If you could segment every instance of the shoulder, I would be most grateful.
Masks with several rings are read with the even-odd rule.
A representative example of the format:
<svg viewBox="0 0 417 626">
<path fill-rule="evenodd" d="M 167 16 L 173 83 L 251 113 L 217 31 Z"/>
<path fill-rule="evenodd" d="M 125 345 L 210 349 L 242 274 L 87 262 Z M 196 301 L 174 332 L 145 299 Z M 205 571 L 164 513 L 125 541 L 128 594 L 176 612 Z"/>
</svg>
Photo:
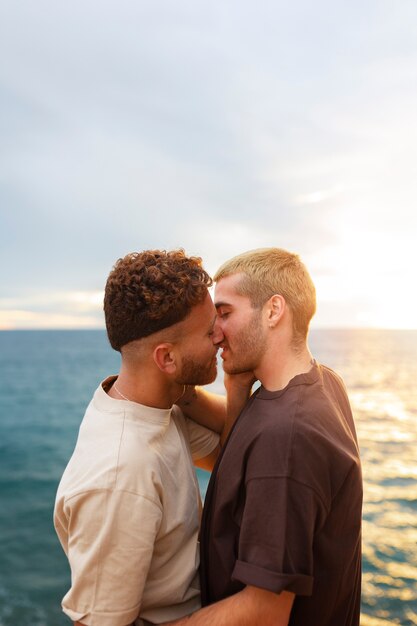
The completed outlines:
<svg viewBox="0 0 417 626">
<path fill-rule="evenodd" d="M 323 384 L 332 384 L 335 388 L 339 390 L 343 393 L 346 393 L 346 387 L 343 379 L 341 375 L 334 370 L 327 366 L 320 363 L 319 368 Z"/>
<path fill-rule="evenodd" d="M 161 466 L 156 443 L 159 437 L 158 429 L 143 427 L 116 414 L 98 416 L 94 413 L 86 416 L 83 422 L 74 452 L 63 474 L 57 494 L 67 499 L 77 494 L 88 493 L 96 495 L 103 491 L 108 493 L 118 490 L 149 497 L 153 500 L 159 501 L 162 490 Z"/>
<path fill-rule="evenodd" d="M 319 489 L 319 485 L 327 485 L 332 481 L 331 476 L 338 473 L 343 477 L 357 461 L 358 454 L 353 430 L 350 426 L 348 400 L 334 400 L 334 393 L 323 392 L 319 383 L 314 390 L 312 385 L 298 386 L 291 389 L 291 398 L 279 396 L 264 401 L 255 399 L 248 414 L 244 415 L 238 429 L 235 428 L 233 448 L 245 458 L 246 474 L 248 479 L 260 476 L 280 476 L 290 478 Z M 330 369 L 329 375 L 340 384 L 337 375 L 334 379 Z"/>
</svg>

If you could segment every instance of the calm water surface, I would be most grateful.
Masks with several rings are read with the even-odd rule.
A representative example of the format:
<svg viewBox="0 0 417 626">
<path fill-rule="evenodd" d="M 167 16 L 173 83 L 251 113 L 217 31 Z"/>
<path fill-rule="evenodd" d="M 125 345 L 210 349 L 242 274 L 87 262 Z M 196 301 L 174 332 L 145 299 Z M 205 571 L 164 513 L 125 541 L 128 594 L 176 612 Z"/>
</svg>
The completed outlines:
<svg viewBox="0 0 417 626">
<path fill-rule="evenodd" d="M 118 370 L 119 358 L 109 347 L 103 331 L 13 331 L 0 334 L 0 626 L 63 626 L 71 623 L 61 614 L 60 601 L 69 585 L 68 566 L 53 529 L 52 520 L 53 503 L 58 482 L 74 446 L 81 418 L 95 388 L 102 379 Z M 417 331 L 316 330 L 311 333 L 310 344 L 314 357 L 335 369 L 344 377 L 355 415 L 362 456 L 365 486 L 362 626 L 417 625 Z M 200 472 L 199 477 L 203 495 L 207 485 L 207 474 Z M 220 381 L 212 386 L 220 391 Z"/>
</svg>

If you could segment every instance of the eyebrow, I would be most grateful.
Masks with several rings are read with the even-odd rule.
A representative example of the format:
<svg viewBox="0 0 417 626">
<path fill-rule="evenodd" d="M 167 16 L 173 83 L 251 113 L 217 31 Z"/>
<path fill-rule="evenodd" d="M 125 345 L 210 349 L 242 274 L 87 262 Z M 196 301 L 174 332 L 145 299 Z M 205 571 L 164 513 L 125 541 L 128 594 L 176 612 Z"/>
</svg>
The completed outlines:
<svg viewBox="0 0 417 626">
<path fill-rule="evenodd" d="M 216 309 L 223 307 L 231 306 L 232 305 L 226 302 L 216 302 L 215 305 Z"/>
</svg>

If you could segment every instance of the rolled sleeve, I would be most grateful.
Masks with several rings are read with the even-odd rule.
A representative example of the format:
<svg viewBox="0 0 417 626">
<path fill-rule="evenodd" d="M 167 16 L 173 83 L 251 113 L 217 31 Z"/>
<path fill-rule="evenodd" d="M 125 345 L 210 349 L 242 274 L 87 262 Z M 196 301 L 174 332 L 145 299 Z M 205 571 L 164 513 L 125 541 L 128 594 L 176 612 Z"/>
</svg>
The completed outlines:
<svg viewBox="0 0 417 626">
<path fill-rule="evenodd" d="M 193 461 L 197 461 L 209 455 L 219 444 L 220 438 L 218 434 L 199 424 L 190 419 L 186 418 L 186 422 L 192 457 Z"/>
<path fill-rule="evenodd" d="M 301 595 L 312 595 L 314 565 L 313 556 L 314 531 L 320 507 L 320 503 L 316 495 L 310 488 L 287 477 L 262 477 L 249 480 L 246 489 L 246 498 L 241 525 L 237 558 L 232 577 L 246 585 L 252 585 L 279 593 L 285 590 Z"/>
<path fill-rule="evenodd" d="M 238 560 L 235 565 L 232 575 L 232 580 L 238 580 L 244 584 L 254 586 L 277 593 L 286 590 L 301 595 L 311 595 L 313 586 L 313 577 L 304 575 L 282 574 L 278 573 Z"/>
<path fill-rule="evenodd" d="M 63 610 L 73 621 L 81 620 L 89 626 L 123 626 L 134 621 L 140 610 L 143 591 L 151 562 L 154 545 L 163 513 L 158 503 L 144 496 L 124 491 L 98 490 L 73 496 L 65 504 L 65 511 L 68 521 L 68 558 L 71 569 L 72 585 L 62 602 Z"/>
</svg>

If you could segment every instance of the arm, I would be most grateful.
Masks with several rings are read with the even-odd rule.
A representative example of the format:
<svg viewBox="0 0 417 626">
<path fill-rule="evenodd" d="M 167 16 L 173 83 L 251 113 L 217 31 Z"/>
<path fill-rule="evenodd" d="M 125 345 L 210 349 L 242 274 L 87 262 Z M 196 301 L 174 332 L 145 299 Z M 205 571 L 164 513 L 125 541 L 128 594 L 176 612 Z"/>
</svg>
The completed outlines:
<svg viewBox="0 0 417 626">
<path fill-rule="evenodd" d="M 201 387 L 187 386 L 184 394 L 177 403 L 187 417 L 199 424 L 221 435 L 221 443 L 222 445 L 231 427 L 243 408 L 250 395 L 252 386 L 255 380 L 252 372 L 236 375 L 226 375 L 224 380 L 227 397 L 209 392 Z"/>
<path fill-rule="evenodd" d="M 208 471 L 212 470 L 228 434 L 236 419 L 240 413 L 249 397 L 254 379 L 252 372 L 230 376 L 225 374 L 225 386 L 227 393 L 226 397 L 208 392 L 200 387 L 187 387 L 185 394 L 178 403 L 187 417 L 193 421 L 220 434 L 220 444 L 208 455 L 193 462 L 196 466 Z"/>
<path fill-rule="evenodd" d="M 221 434 L 226 418 L 226 399 L 224 396 L 210 392 L 201 387 L 196 387 L 187 385 L 184 394 L 176 403 L 182 410 L 185 415 L 197 423 L 217 433 Z"/>
<path fill-rule="evenodd" d="M 256 587 L 247 586 L 240 592 L 221 601 L 204 608 L 189 616 L 178 621 L 166 623 L 162 626 L 256 626 L 260 624 L 264 626 L 288 626 L 289 619 L 295 594 L 285 591 L 278 594 Z"/>
<path fill-rule="evenodd" d="M 252 387 L 256 379 L 251 371 L 233 375 L 225 374 L 224 383 L 227 394 L 226 401 L 226 418 L 220 436 L 220 443 L 223 445 L 231 428 L 244 407 L 251 394 Z"/>
</svg>

